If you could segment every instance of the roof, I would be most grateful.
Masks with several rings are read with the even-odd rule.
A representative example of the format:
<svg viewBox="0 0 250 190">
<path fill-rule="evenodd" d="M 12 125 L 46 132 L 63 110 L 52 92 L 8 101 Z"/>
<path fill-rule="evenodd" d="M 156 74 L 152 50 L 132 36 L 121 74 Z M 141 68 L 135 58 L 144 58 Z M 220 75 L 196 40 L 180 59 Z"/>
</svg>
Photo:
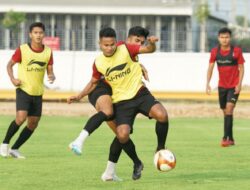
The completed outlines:
<svg viewBox="0 0 250 190">
<path fill-rule="evenodd" d="M 59 13 L 68 14 L 66 13 L 75 14 L 112 14 L 122 15 L 126 14 L 131 15 L 186 15 L 192 15 L 192 0 L 136 0 L 138 1 L 130 0 L 123 1 L 119 0 L 52 0 L 44 0 L 39 2 L 32 0 L 1 0 L 0 7 L 0 12 L 6 12 L 10 10 L 29 13 Z"/>
</svg>

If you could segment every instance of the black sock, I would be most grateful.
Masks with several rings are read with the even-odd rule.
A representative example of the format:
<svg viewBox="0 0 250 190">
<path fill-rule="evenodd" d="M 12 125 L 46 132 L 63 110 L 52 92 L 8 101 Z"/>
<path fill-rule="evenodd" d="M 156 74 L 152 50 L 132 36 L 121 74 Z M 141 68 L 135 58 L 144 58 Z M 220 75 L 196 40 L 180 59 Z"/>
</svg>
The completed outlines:
<svg viewBox="0 0 250 190">
<path fill-rule="evenodd" d="M 5 137 L 3 141 L 4 144 L 9 144 L 9 143 L 11 139 L 15 134 L 18 130 L 20 126 L 16 124 L 15 120 L 13 120 L 10 125 L 8 129 Z"/>
<path fill-rule="evenodd" d="M 138 157 L 135 149 L 135 146 L 132 140 L 130 139 L 129 138 L 128 142 L 127 142 L 124 144 L 121 143 L 123 149 L 126 153 L 133 161 L 134 164 L 137 165 L 141 163 L 141 162 Z"/>
<path fill-rule="evenodd" d="M 84 128 L 87 132 L 88 130 L 89 135 L 99 127 L 102 123 L 102 122 L 107 120 L 108 118 L 108 116 L 101 111 L 97 113 L 90 118 L 87 122 Z"/>
<path fill-rule="evenodd" d="M 168 132 L 169 124 L 169 122 L 168 121 L 163 123 L 162 122 L 158 122 L 157 120 L 155 130 L 157 137 L 158 146 L 157 147 L 157 151 L 163 149 L 165 149 L 165 144 Z"/>
<path fill-rule="evenodd" d="M 122 151 L 122 146 L 118 139 L 116 138 L 118 137 L 115 137 L 110 147 L 109 157 L 109 161 L 116 163 L 117 163 L 118 160 Z"/>
<path fill-rule="evenodd" d="M 227 130 L 228 132 L 227 127 L 227 119 L 226 118 L 228 117 L 224 116 L 224 134 L 223 139 L 225 139 L 226 140 L 228 135 L 227 134 Z"/>
<path fill-rule="evenodd" d="M 28 140 L 31 135 L 32 135 L 33 131 L 31 130 L 26 126 L 22 131 L 19 136 L 15 143 L 12 147 L 12 149 L 18 149 Z"/>
<path fill-rule="evenodd" d="M 226 115 L 226 117 L 227 123 L 226 121 L 227 128 L 226 126 L 227 130 L 227 135 L 229 139 L 230 140 L 234 140 L 233 137 L 233 116 L 231 115 Z"/>
</svg>

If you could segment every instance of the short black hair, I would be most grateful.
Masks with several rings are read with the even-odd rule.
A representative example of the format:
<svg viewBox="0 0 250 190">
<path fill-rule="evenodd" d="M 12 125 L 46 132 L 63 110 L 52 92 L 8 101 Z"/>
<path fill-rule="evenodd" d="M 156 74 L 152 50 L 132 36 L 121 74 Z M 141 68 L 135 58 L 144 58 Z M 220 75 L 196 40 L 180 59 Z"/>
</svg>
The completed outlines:
<svg viewBox="0 0 250 190">
<path fill-rule="evenodd" d="M 135 36 L 142 36 L 146 38 L 147 38 L 147 37 L 149 34 L 149 30 L 147 30 L 147 29 L 140 26 L 135 26 L 129 29 L 129 31 L 128 36 L 132 36 L 130 35 Z"/>
<path fill-rule="evenodd" d="M 100 39 L 104 37 L 112 37 L 116 38 L 116 33 L 114 29 L 110 27 L 104 27 L 106 28 L 102 28 L 99 33 L 99 37 Z"/>
<path fill-rule="evenodd" d="M 229 33 L 230 37 L 232 33 L 232 32 L 229 28 L 225 27 L 221 28 L 218 32 L 218 35 L 222 34 Z"/>
<path fill-rule="evenodd" d="M 34 27 L 38 27 L 43 29 L 44 32 L 45 30 L 45 25 L 41 22 L 35 22 L 31 24 L 29 28 L 29 30 L 31 33 Z"/>
</svg>

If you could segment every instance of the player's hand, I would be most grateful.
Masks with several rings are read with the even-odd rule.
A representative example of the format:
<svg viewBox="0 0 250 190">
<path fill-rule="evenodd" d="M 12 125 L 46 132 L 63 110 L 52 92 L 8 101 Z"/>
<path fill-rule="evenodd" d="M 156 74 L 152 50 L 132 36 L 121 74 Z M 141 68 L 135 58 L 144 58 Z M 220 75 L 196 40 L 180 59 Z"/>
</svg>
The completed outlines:
<svg viewBox="0 0 250 190">
<path fill-rule="evenodd" d="M 206 87 L 206 93 L 209 95 L 211 95 L 211 87 L 212 86 L 208 85 Z"/>
<path fill-rule="evenodd" d="M 241 90 L 241 85 L 237 85 L 235 88 L 235 90 L 234 94 L 239 94 Z"/>
<path fill-rule="evenodd" d="M 147 69 L 141 64 L 139 65 L 141 66 L 144 79 L 148 81 L 149 83 L 149 78 Z"/>
<path fill-rule="evenodd" d="M 17 87 L 21 85 L 21 80 L 13 78 L 12 77 L 11 81 L 13 85 Z"/>
<path fill-rule="evenodd" d="M 80 100 L 81 98 L 78 96 L 72 96 L 68 98 L 67 99 L 67 103 L 70 104 L 73 102 L 76 102 Z"/>
<path fill-rule="evenodd" d="M 158 41 L 159 39 L 159 38 L 155 36 L 151 36 L 147 38 L 147 41 L 150 43 L 154 43 Z"/>
<path fill-rule="evenodd" d="M 55 80 L 56 79 L 54 74 L 50 74 L 49 76 L 48 74 L 48 80 L 51 85 Z"/>
</svg>

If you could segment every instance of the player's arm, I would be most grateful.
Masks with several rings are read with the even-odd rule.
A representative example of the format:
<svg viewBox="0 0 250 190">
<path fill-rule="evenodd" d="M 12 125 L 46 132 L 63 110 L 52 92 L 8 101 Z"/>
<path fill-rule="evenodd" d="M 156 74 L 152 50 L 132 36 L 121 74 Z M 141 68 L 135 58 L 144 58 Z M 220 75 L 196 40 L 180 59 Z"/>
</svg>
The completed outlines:
<svg viewBox="0 0 250 190">
<path fill-rule="evenodd" d="M 96 79 L 96 78 L 92 76 L 91 80 L 90 80 L 84 88 L 78 95 L 69 97 L 67 100 L 68 105 L 69 104 L 73 102 L 74 101 L 79 101 L 85 96 L 91 93 L 95 88 L 99 79 Z"/>
<path fill-rule="evenodd" d="M 56 78 L 53 71 L 53 65 L 48 65 L 47 68 L 47 74 L 49 83 L 51 83 L 52 84 L 55 80 Z"/>
<path fill-rule="evenodd" d="M 243 77 L 244 77 L 244 64 L 239 64 L 238 68 L 239 70 L 239 82 L 237 86 L 235 88 L 235 94 L 239 94 L 241 90 Z"/>
<path fill-rule="evenodd" d="M 151 53 L 155 51 L 156 50 L 156 46 L 155 44 L 159 39 L 155 36 L 151 36 L 147 38 L 148 43 L 146 43 L 148 44 L 144 46 L 140 46 L 139 51 L 140 54 L 149 53 Z"/>
<path fill-rule="evenodd" d="M 207 77 L 206 88 L 206 92 L 209 96 L 211 93 L 211 88 L 210 83 L 212 76 L 214 66 L 215 62 L 211 62 L 213 63 L 210 63 L 207 71 Z"/>
<path fill-rule="evenodd" d="M 140 64 L 142 71 L 144 79 L 148 81 L 149 83 L 149 79 L 148 72 L 144 65 Z"/>
<path fill-rule="evenodd" d="M 17 87 L 21 85 L 21 80 L 15 78 L 13 72 L 13 66 L 18 62 L 16 62 L 11 59 L 8 63 L 7 66 L 7 71 L 10 79 L 13 85 Z"/>
</svg>

